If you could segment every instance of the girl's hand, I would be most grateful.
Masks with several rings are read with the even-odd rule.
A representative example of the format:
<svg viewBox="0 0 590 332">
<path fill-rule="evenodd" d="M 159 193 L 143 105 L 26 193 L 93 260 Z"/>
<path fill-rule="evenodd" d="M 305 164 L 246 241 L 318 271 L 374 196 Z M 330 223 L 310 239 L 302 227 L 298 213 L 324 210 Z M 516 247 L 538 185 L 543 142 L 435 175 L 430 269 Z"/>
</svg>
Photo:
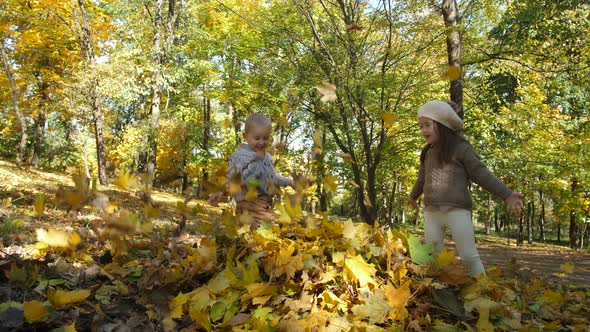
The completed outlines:
<svg viewBox="0 0 590 332">
<path fill-rule="evenodd" d="M 419 206 L 416 200 L 410 197 L 408 199 L 408 204 L 416 213 L 417 215 L 419 212 Z"/>
<path fill-rule="evenodd" d="M 218 192 L 210 195 L 208 199 L 208 203 L 213 206 L 218 206 L 218 205 L 221 200 L 223 196 L 223 194 L 222 192 Z"/>
<path fill-rule="evenodd" d="M 518 215 L 522 212 L 522 210 L 524 207 L 523 201 L 524 195 L 518 192 L 513 192 L 512 194 L 505 199 L 505 201 L 508 211 L 510 211 Z"/>
</svg>

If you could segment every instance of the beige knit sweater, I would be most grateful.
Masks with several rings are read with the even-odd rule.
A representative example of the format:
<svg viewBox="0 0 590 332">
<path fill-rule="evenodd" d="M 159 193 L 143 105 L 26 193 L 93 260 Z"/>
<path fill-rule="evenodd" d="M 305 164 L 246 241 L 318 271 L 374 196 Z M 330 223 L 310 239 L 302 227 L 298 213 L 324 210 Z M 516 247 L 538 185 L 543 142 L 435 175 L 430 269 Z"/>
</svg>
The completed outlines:
<svg viewBox="0 0 590 332">
<path fill-rule="evenodd" d="M 424 193 L 424 203 L 426 208 L 446 207 L 459 208 L 471 210 L 473 205 L 468 185 L 471 180 L 498 198 L 504 199 L 512 194 L 512 190 L 495 177 L 481 161 L 471 145 L 467 142 L 461 142 L 453 150 L 452 162 L 442 165 L 438 161 L 435 152 L 437 147 L 433 146 L 427 150 L 424 160 L 421 164 L 417 180 L 412 189 L 411 196 L 414 200 Z"/>
</svg>

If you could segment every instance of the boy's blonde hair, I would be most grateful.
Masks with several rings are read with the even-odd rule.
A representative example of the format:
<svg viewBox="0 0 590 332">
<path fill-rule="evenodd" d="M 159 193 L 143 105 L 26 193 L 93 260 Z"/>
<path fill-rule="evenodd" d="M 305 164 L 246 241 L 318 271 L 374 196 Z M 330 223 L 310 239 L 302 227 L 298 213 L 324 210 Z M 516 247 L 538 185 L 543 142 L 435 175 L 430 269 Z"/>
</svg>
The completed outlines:
<svg viewBox="0 0 590 332">
<path fill-rule="evenodd" d="M 259 126 L 272 127 L 272 124 L 270 118 L 261 113 L 254 113 L 249 115 L 246 119 L 245 124 L 245 132 L 249 132 L 247 131 L 253 126 Z"/>
</svg>

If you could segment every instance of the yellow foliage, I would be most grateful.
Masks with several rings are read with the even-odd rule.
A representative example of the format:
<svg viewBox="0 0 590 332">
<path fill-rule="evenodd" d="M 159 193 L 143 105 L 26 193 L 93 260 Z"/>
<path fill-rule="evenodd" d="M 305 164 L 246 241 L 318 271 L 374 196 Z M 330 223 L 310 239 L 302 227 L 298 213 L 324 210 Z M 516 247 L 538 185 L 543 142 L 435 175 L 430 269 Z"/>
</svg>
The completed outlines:
<svg viewBox="0 0 590 332">
<path fill-rule="evenodd" d="M 337 182 L 338 178 L 334 176 L 332 176 L 328 175 L 330 176 L 325 176 L 323 180 L 324 181 L 324 185 L 328 192 L 336 192 L 337 188 Z"/>
<path fill-rule="evenodd" d="M 358 282 L 361 287 L 365 287 L 371 284 L 376 286 L 377 284 L 373 277 L 375 276 L 376 270 L 373 264 L 367 263 L 360 255 L 353 256 L 344 258 L 344 272 L 347 277 L 351 280 Z"/>
<path fill-rule="evenodd" d="M 25 302 L 23 305 L 25 319 L 30 322 L 38 322 L 47 320 L 49 316 L 49 310 L 41 302 L 37 301 L 31 301 L 29 302 Z"/>
<path fill-rule="evenodd" d="M 61 308 L 69 304 L 72 304 L 82 302 L 90 295 L 90 290 L 81 290 L 67 291 L 60 289 L 55 290 L 51 289 L 47 293 L 47 297 L 49 301 L 53 306 L 57 308 Z"/>
<path fill-rule="evenodd" d="M 446 247 L 444 247 L 441 251 L 441 252 L 435 255 L 436 261 L 435 260 L 435 265 L 439 268 L 445 267 L 445 266 L 456 263 L 458 261 L 455 255 L 455 251 L 454 250 L 448 251 Z"/>
<path fill-rule="evenodd" d="M 38 249 L 53 248 L 66 248 L 73 249 L 81 242 L 81 238 L 77 232 L 68 233 L 63 231 L 52 229 L 47 230 L 40 228 L 36 229 L 37 239 L 38 243 L 36 245 Z"/>
<path fill-rule="evenodd" d="M 395 115 L 392 113 L 383 113 L 382 115 L 381 113 L 381 118 L 384 122 L 384 127 L 386 128 L 390 128 L 393 126 L 395 119 Z"/>
<path fill-rule="evenodd" d="M 36 195 L 34 202 L 34 210 L 36 215 L 39 216 L 43 216 L 45 201 L 45 193 L 41 193 L 41 194 Z"/>
</svg>

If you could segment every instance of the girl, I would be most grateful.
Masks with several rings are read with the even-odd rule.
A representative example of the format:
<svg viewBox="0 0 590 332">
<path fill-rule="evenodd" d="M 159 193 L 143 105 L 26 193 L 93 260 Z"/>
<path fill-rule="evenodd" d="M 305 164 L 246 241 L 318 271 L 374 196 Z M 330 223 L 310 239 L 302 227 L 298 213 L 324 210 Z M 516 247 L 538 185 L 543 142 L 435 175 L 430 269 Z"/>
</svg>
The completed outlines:
<svg viewBox="0 0 590 332">
<path fill-rule="evenodd" d="M 475 246 L 474 230 L 471 218 L 472 200 L 468 188 L 469 182 L 473 181 L 495 196 L 504 200 L 509 210 L 519 214 L 523 207 L 522 193 L 514 192 L 494 176 L 480 160 L 473 148 L 462 135 L 463 122 L 448 102 L 430 101 L 419 108 L 418 115 L 420 130 L 427 143 L 420 156 L 420 167 L 418 177 L 410 195 L 408 202 L 415 210 L 420 211 L 416 199 L 424 193 L 424 204 L 425 234 L 426 242 L 434 245 L 438 253 L 443 247 L 444 227 L 449 227 L 459 255 L 462 261 L 467 267 L 471 276 L 486 273 Z"/>
</svg>

